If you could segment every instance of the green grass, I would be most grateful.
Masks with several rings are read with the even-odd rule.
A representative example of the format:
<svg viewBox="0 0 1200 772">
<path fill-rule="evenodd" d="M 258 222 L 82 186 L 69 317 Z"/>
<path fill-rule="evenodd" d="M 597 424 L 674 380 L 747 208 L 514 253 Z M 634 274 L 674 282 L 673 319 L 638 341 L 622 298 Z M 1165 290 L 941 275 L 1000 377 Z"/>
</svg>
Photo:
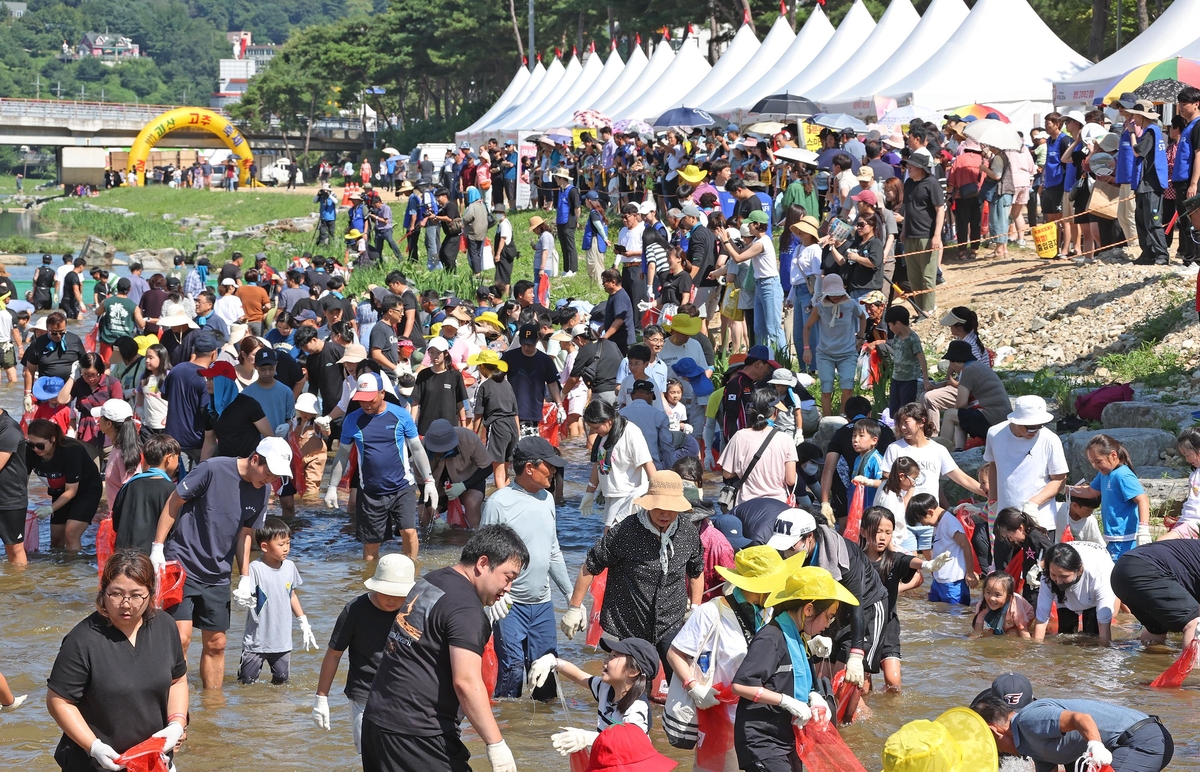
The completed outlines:
<svg viewBox="0 0 1200 772">
<path fill-rule="evenodd" d="M 1186 360 L 1174 351 L 1156 350 L 1154 344 L 1145 340 L 1140 346 L 1127 352 L 1110 354 L 1100 357 L 1097 364 L 1108 369 L 1113 380 L 1123 382 L 1139 382 L 1150 388 L 1163 388 L 1174 385 L 1187 376 Z"/>
<path fill-rule="evenodd" d="M 0 253 L 9 254 L 62 253 L 75 249 L 70 243 L 52 239 L 43 239 L 18 236 L 11 236 L 7 237 L 0 237 Z"/>
<path fill-rule="evenodd" d="M 235 229 L 276 219 L 305 216 L 315 211 L 311 193 L 297 194 L 264 191 L 259 189 L 245 189 L 233 194 L 224 192 L 187 189 L 172 189 L 159 185 L 140 188 L 121 188 L 105 191 L 100 197 L 87 200 L 95 206 L 124 208 L 163 222 L 162 215 L 168 213 L 181 217 L 210 216 L 216 224 Z M 52 217 L 58 207 L 79 207 L 79 199 L 64 199 L 47 205 L 43 213 Z"/>
<path fill-rule="evenodd" d="M 35 188 L 43 183 L 54 182 L 54 177 L 48 177 L 42 178 L 36 177 L 34 178 L 27 178 L 23 180 L 23 195 L 45 195 L 55 192 L 50 189 L 35 192 Z M 9 174 L 4 175 L 0 175 L 0 194 L 16 194 L 16 186 L 15 175 Z"/>
</svg>

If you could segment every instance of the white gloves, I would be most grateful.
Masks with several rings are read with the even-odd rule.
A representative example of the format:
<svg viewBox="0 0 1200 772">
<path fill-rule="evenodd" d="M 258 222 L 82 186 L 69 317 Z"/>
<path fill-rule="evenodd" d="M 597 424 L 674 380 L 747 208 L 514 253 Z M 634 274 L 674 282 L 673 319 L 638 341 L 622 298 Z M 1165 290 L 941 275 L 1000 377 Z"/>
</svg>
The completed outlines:
<svg viewBox="0 0 1200 772">
<path fill-rule="evenodd" d="M 596 493 L 593 491 L 585 491 L 581 499 L 580 506 L 580 512 L 583 517 L 592 517 L 595 512 L 595 503 Z"/>
<path fill-rule="evenodd" d="M 89 754 L 94 761 L 104 770 L 116 771 L 123 769 L 114 762 L 121 755 L 115 749 L 103 742 L 97 737 L 90 747 Z"/>
<path fill-rule="evenodd" d="M 23 404 L 24 412 L 32 412 L 34 409 L 34 400 L 31 394 L 26 393 L 24 396 Z"/>
<path fill-rule="evenodd" d="M 69 378 L 75 380 L 79 380 L 81 374 L 81 370 L 80 363 L 76 361 L 72 363 L 69 375 Z"/>
<path fill-rule="evenodd" d="M 460 482 L 452 483 L 447 490 L 446 495 L 449 500 L 456 500 L 466 489 L 465 483 Z"/>
<path fill-rule="evenodd" d="M 792 435 L 794 444 L 798 446 L 804 442 L 804 436 L 802 427 L 798 426 L 793 429 Z"/>
<path fill-rule="evenodd" d="M 827 702 L 822 698 L 820 694 L 814 691 L 809 694 L 809 706 L 813 721 L 814 720 L 820 723 L 830 720 L 831 712 Z"/>
<path fill-rule="evenodd" d="M 150 558 L 152 565 L 156 572 L 160 572 L 164 570 L 166 565 L 166 561 L 164 553 L 164 545 L 160 543 L 153 543 L 151 549 Z"/>
<path fill-rule="evenodd" d="M 425 499 L 430 507 L 437 509 L 439 502 L 439 496 L 436 483 L 431 480 L 424 484 Z"/>
<path fill-rule="evenodd" d="M 931 573 L 938 570 L 951 562 L 952 558 L 951 554 L 948 550 L 939 554 L 929 561 L 922 563 L 922 571 L 927 571 Z"/>
<path fill-rule="evenodd" d="M 1040 578 L 1042 572 L 1040 567 L 1036 564 L 1029 569 L 1025 576 L 1027 584 L 1033 589 L 1039 589 L 1041 585 Z"/>
<path fill-rule="evenodd" d="M 312 629 L 307 619 L 306 615 L 301 615 L 298 619 L 302 635 L 302 643 L 305 651 L 318 649 L 319 647 Z"/>
<path fill-rule="evenodd" d="M 567 419 L 567 414 L 565 409 L 560 403 L 557 407 L 557 420 L 560 425 L 565 424 Z"/>
<path fill-rule="evenodd" d="M 250 609 L 254 606 L 255 588 L 254 580 L 250 576 L 246 575 L 240 577 L 237 589 L 233 593 L 234 598 L 242 608 Z"/>
<path fill-rule="evenodd" d="M 557 658 L 555 654 L 546 654 L 534 661 L 530 666 L 527 677 L 528 683 L 531 689 L 543 686 L 550 674 L 556 670 L 557 666 Z"/>
<path fill-rule="evenodd" d="M 560 620 L 560 628 L 570 641 L 574 636 L 584 630 L 587 624 L 587 620 L 583 606 L 570 606 Z"/>
<path fill-rule="evenodd" d="M 326 730 L 330 730 L 330 716 L 327 696 L 317 695 L 312 712 L 312 719 L 314 724 L 319 728 Z"/>
<path fill-rule="evenodd" d="M 511 593 L 507 593 L 491 605 L 484 608 L 485 614 L 492 625 L 494 625 L 507 616 L 514 602 Z"/>
<path fill-rule="evenodd" d="M 1148 525 L 1139 525 L 1136 537 L 1137 546 L 1141 546 L 1152 543 L 1153 540 Z"/>
<path fill-rule="evenodd" d="M 860 475 L 853 478 L 851 483 L 861 486 L 866 486 L 867 484 L 868 478 Z"/>
<path fill-rule="evenodd" d="M 492 772 L 517 772 L 517 767 L 514 756 L 504 740 L 495 743 L 486 745 L 486 751 Z"/>
<path fill-rule="evenodd" d="M 338 498 L 337 489 L 335 484 L 330 484 L 324 495 L 324 503 L 327 509 L 335 510 L 338 509 Z"/>
<path fill-rule="evenodd" d="M 568 756 L 575 752 L 585 750 L 590 747 L 598 736 L 597 732 L 574 728 L 563 727 L 560 732 L 556 733 L 551 736 L 554 748 L 563 756 Z"/>
<path fill-rule="evenodd" d="M 14 701 L 10 705 L 4 706 L 0 706 L 0 709 L 6 709 L 11 710 L 15 709 L 20 706 L 23 702 L 27 700 L 28 695 L 22 695 L 15 697 Z"/>
<path fill-rule="evenodd" d="M 331 429 L 331 418 L 328 416 L 319 416 L 314 419 L 314 424 L 320 431 L 328 433 Z"/>
<path fill-rule="evenodd" d="M 718 693 L 711 685 L 706 685 L 697 683 L 688 689 L 688 693 L 697 709 L 706 709 L 711 708 L 719 704 Z"/>
<path fill-rule="evenodd" d="M 46 505 L 36 508 L 35 513 L 36 517 L 40 519 L 47 519 L 51 517 L 54 511 L 52 505 Z"/>
<path fill-rule="evenodd" d="M 828 523 L 833 524 L 836 519 L 831 504 L 828 502 L 822 502 L 820 511 L 823 517 L 825 517 Z"/>
<path fill-rule="evenodd" d="M 865 683 L 865 676 L 863 666 L 863 652 L 856 649 L 851 649 L 846 665 L 845 672 L 845 681 L 860 687 Z"/>
<path fill-rule="evenodd" d="M 1101 741 L 1089 741 L 1087 744 L 1087 751 L 1086 758 L 1101 766 L 1111 765 L 1113 758 L 1112 754 Z"/>
<path fill-rule="evenodd" d="M 289 423 L 284 423 L 275 427 L 275 437 L 286 439 L 290 433 L 291 427 Z"/>
<path fill-rule="evenodd" d="M 1039 516 L 1040 506 L 1028 500 L 1023 502 L 1020 508 L 1022 512 L 1037 520 Z"/>
<path fill-rule="evenodd" d="M 826 659 L 832 654 L 832 642 L 830 637 L 817 635 L 810 638 L 807 643 L 807 647 L 810 654 L 817 659 Z"/>
<path fill-rule="evenodd" d="M 178 721 L 172 721 L 163 729 L 153 734 L 152 737 L 160 737 L 165 739 L 163 753 L 169 753 L 174 749 L 180 740 L 184 732 L 184 727 Z"/>
<path fill-rule="evenodd" d="M 687 435 L 691 435 L 694 431 L 692 426 L 685 422 L 680 422 L 680 431 Z"/>
<path fill-rule="evenodd" d="M 811 719 L 812 715 L 810 707 L 806 704 L 788 695 L 781 695 L 781 700 L 780 707 L 794 717 L 793 723 L 801 728 Z"/>
</svg>

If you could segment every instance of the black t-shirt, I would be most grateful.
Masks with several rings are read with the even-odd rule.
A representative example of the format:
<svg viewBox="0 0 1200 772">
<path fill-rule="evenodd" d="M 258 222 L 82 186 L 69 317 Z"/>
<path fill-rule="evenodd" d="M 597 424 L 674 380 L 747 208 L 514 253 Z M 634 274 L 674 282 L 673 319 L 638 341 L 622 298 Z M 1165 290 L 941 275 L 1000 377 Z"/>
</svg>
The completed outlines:
<svg viewBox="0 0 1200 772">
<path fill-rule="evenodd" d="M 516 398 L 519 419 L 525 421 L 541 421 L 544 401 L 547 393 L 547 384 L 557 382 L 558 372 L 555 360 L 541 351 L 536 351 L 532 357 L 525 356 L 519 347 L 506 351 L 502 356 L 502 360 L 508 364 L 508 379 Z"/>
<path fill-rule="evenodd" d="M 581 378 L 589 387 L 594 394 L 610 392 L 615 392 L 617 385 L 617 374 L 624 357 L 613 341 L 603 339 L 582 346 L 576 358 L 571 376 Z"/>
<path fill-rule="evenodd" d="M 849 265 L 846 274 L 846 288 L 850 291 L 862 291 L 883 289 L 883 242 L 876 236 L 865 243 L 856 244 L 852 248 L 857 250 L 862 256 L 870 258 L 871 262 L 870 267 L 855 263 Z"/>
<path fill-rule="evenodd" d="M 76 289 L 77 287 L 82 294 L 82 284 L 79 273 L 73 270 L 65 275 L 63 283 L 63 298 L 65 302 L 72 303 L 77 302 Z M 81 293 L 78 298 L 83 298 Z"/>
<path fill-rule="evenodd" d="M 344 347 L 336 343 L 326 341 L 321 351 L 307 355 L 306 366 L 308 377 L 307 391 L 320 397 L 324 408 L 324 414 L 328 415 L 339 402 L 345 377 L 344 368 L 339 362 L 344 354 Z"/>
<path fill-rule="evenodd" d="M 623 289 L 619 289 L 608 298 L 605 304 L 603 319 L 603 330 L 608 331 L 618 318 L 624 321 L 621 328 L 615 332 L 611 339 L 615 341 L 621 341 L 623 335 L 626 345 L 633 345 L 636 341 L 636 319 L 634 309 L 628 293 Z"/>
<path fill-rule="evenodd" d="M 368 593 L 360 596 L 345 605 L 336 622 L 328 647 L 336 651 L 349 651 L 349 665 L 344 693 L 351 701 L 364 702 L 368 696 L 382 657 L 396 613 L 382 610 L 373 604 Z"/>
<path fill-rule="evenodd" d="M 475 415 L 483 418 L 483 425 L 489 427 L 496 422 L 504 420 L 511 421 L 517 414 L 517 405 L 516 398 L 511 385 L 507 379 L 498 382 L 489 378 L 481 383 L 477 391 L 475 403 Z"/>
<path fill-rule="evenodd" d="M 27 447 L 26 462 L 29 470 L 43 478 L 52 501 L 61 496 L 67 484 L 78 484 L 75 502 L 81 502 L 100 499 L 102 491 L 102 479 L 99 471 L 82 443 L 71 440 L 57 449 L 53 457 L 48 460 L 43 459 L 35 453 L 31 447 Z"/>
<path fill-rule="evenodd" d="M 691 291 L 693 284 L 690 274 L 686 271 L 681 271 L 677 274 L 668 274 L 660 281 L 660 297 L 664 305 L 677 304 L 683 303 L 685 298 Z"/>
<path fill-rule="evenodd" d="M 122 752 L 140 743 L 167 725 L 168 696 L 172 681 L 185 676 L 187 669 L 178 632 L 172 619 L 163 612 L 144 620 L 137 633 L 137 646 L 131 646 L 126 636 L 110 624 L 97 612 L 93 612 L 70 631 L 64 638 L 47 683 L 50 690 L 75 704 L 87 725 L 101 741 Z M 65 770 L 92 769 L 88 752 L 63 735 L 55 754 L 55 759 Z"/>
<path fill-rule="evenodd" d="M 459 411 L 462 403 L 468 398 L 461 372 L 453 368 L 437 374 L 430 366 L 417 373 L 415 386 L 412 396 L 412 404 L 419 407 L 418 433 L 423 436 L 432 422 L 439 418 L 444 418 L 455 426 L 459 425 Z"/>
<path fill-rule="evenodd" d="M 232 262 L 226 262 L 221 267 L 218 278 L 218 283 L 227 278 L 231 278 L 235 280 L 240 280 L 241 274 L 241 270 L 237 265 Z"/>
<path fill-rule="evenodd" d="M 413 323 L 409 338 L 417 349 L 425 348 L 425 340 L 422 329 L 419 304 L 414 293 L 410 290 L 406 290 L 400 297 L 404 312 L 401 316 L 401 320 L 399 324 L 399 335 L 402 336 L 407 322 L 407 311 L 414 311 Z"/>
<path fill-rule="evenodd" d="M 301 366 L 294 357 L 287 352 L 277 350 L 276 380 L 289 388 L 293 388 L 305 376 Z"/>
<path fill-rule="evenodd" d="M 1130 552 L 1124 557 L 1136 557 L 1148 563 L 1165 576 L 1177 582 L 1194 598 L 1200 601 L 1200 541 L 1185 539 L 1177 539 L 1156 542 L 1141 546 Z"/>
<path fill-rule="evenodd" d="M 763 206 L 761 201 L 757 195 L 752 195 L 742 199 L 738 200 L 735 209 L 735 216 L 744 221 L 747 216 L 752 212 L 762 210 Z"/>
<path fill-rule="evenodd" d="M 251 396 L 240 394 L 229 403 L 213 425 L 217 443 L 216 455 L 235 458 L 248 457 L 253 454 L 263 436 L 253 423 L 266 417 L 261 404 Z"/>
<path fill-rule="evenodd" d="M 461 217 L 457 204 L 451 199 L 447 204 L 441 207 L 439 214 L 453 220 Z M 441 222 L 442 228 L 444 234 L 449 235 L 450 222 Z"/>
<path fill-rule="evenodd" d="M 319 300 L 310 297 L 306 297 L 295 302 L 291 311 L 294 317 L 298 315 L 305 310 L 309 310 L 313 312 L 319 320 L 323 319 L 323 309 Z"/>
<path fill-rule="evenodd" d="M 305 282 L 311 287 L 316 287 L 323 292 L 327 290 L 330 277 L 328 273 L 322 270 L 308 269 L 305 273 Z M 319 302 L 315 311 L 320 314 Z"/>
<path fill-rule="evenodd" d="M 742 522 L 742 535 L 750 540 L 752 546 L 764 546 L 774 533 L 774 526 L 779 513 L 790 508 L 788 504 L 772 498 L 760 498 L 746 500 L 735 507 L 732 514 Z"/>
<path fill-rule="evenodd" d="M 904 181 L 904 213 L 903 238 L 926 239 L 933 237 L 937 213 L 944 204 L 944 194 L 940 183 L 930 175 L 920 180 L 911 179 Z"/>
<path fill-rule="evenodd" d="M 839 456 L 830 486 L 830 503 L 837 517 L 845 517 L 848 512 L 847 486 L 852 476 L 851 473 L 858 454 L 854 451 L 852 442 L 853 422 L 838 429 L 833 436 L 828 447 L 828 453 L 837 452 Z M 890 444 L 895 441 L 894 433 L 889 427 L 881 425 L 881 433 L 876 449 L 882 455 Z"/>
<path fill-rule="evenodd" d="M 426 573 L 409 592 L 406 603 L 395 617 L 367 702 L 364 718 L 387 731 L 420 737 L 447 736 L 458 737 L 461 718 L 460 702 L 454 688 L 451 664 L 451 646 L 482 655 L 492 629 L 474 588 L 468 580 L 452 566 Z"/>
<path fill-rule="evenodd" d="M 886 554 L 893 561 L 888 575 L 879 574 L 883 583 L 887 590 L 890 610 L 894 611 L 896 606 L 900 584 L 910 581 L 916 572 L 910 565 L 914 556 L 903 553 L 887 550 Z M 871 561 L 871 565 L 878 573 L 883 560 L 882 555 L 879 560 Z"/>
<path fill-rule="evenodd" d="M 67 380 L 70 376 L 73 364 L 80 361 L 85 351 L 82 340 L 72 332 L 66 332 L 59 342 L 44 333 L 36 338 L 32 344 L 26 348 L 21 363 L 27 367 L 36 367 L 38 376 L 58 377 Z"/>
<path fill-rule="evenodd" d="M 15 510 L 25 510 L 28 505 L 28 477 L 26 440 L 17 421 L 7 412 L 0 412 L 0 453 L 11 453 L 10 458 L 0 471 L 0 511 Z"/>
<path fill-rule="evenodd" d="M 369 337 L 369 353 L 377 350 L 381 351 L 386 359 L 393 364 L 397 364 L 399 360 L 398 353 L 398 340 L 395 330 L 385 322 L 378 322 L 372 327 Z"/>
<path fill-rule="evenodd" d="M 754 769 L 755 760 L 783 757 L 790 754 L 795 746 L 791 714 L 777 706 L 741 699 L 737 705 L 734 743 L 741 769 Z M 757 688 L 761 687 L 788 696 L 794 696 L 794 678 L 793 665 L 785 637 L 776 620 L 772 620 L 754 636 L 733 680 L 735 684 Z"/>
<path fill-rule="evenodd" d="M 168 499 L 176 487 L 174 482 L 156 474 L 137 475 L 121 488 L 114 502 L 112 513 L 112 522 L 116 535 L 116 547 L 134 547 L 148 555 L 155 538 L 159 517 Z"/>
</svg>

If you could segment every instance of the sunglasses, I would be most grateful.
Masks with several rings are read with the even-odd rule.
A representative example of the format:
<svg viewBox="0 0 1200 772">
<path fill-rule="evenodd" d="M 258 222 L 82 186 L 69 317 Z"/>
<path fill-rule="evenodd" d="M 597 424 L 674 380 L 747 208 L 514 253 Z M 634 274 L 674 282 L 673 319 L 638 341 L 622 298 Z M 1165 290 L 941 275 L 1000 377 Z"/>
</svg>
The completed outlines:
<svg viewBox="0 0 1200 772">
<path fill-rule="evenodd" d="M 1038 432 L 1042 429 L 1044 425 L 1024 425 L 1025 431 L 1030 434 L 1034 434 Z"/>
<path fill-rule="evenodd" d="M 859 229 L 863 228 L 867 226 L 867 222 L 860 221 L 855 224 L 855 229 Z"/>
<path fill-rule="evenodd" d="M 32 447 L 38 450 L 44 450 L 50 447 L 51 443 L 47 442 L 42 442 L 42 443 L 30 441 L 28 444 Z"/>
<path fill-rule="evenodd" d="M 51 336 L 60 337 L 66 334 L 66 330 L 64 329 L 60 330 L 47 330 L 47 334 Z"/>
</svg>

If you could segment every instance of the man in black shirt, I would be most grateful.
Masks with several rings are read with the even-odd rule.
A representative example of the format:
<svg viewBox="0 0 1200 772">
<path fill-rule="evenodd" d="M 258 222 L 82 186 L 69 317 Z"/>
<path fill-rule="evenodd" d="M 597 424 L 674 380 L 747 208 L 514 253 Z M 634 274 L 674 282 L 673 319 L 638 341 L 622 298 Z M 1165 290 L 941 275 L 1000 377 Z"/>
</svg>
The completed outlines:
<svg viewBox="0 0 1200 772">
<path fill-rule="evenodd" d="M 26 459 L 26 440 L 19 424 L 8 412 L 0 409 L 0 538 L 3 542 L 8 562 L 16 566 L 23 566 L 27 564 L 24 542 L 26 513 L 29 502 L 28 489 L 29 474 Z"/>
<path fill-rule="evenodd" d="M 222 265 L 218 278 L 218 284 L 226 278 L 230 278 L 240 282 L 241 274 L 241 267 L 243 260 L 243 256 L 241 252 L 234 251 L 229 261 Z"/>
<path fill-rule="evenodd" d="M 38 337 L 26 349 L 22 357 L 25 391 L 24 408 L 27 413 L 33 410 L 32 387 L 35 380 L 39 377 L 45 376 L 61 378 L 65 381 L 72 376 L 72 372 L 80 363 L 85 352 L 84 345 L 77 335 L 66 331 L 66 317 L 61 311 L 54 311 L 47 316 L 47 334 Z"/>
<path fill-rule="evenodd" d="M 160 515 L 176 485 L 174 478 L 178 470 L 181 450 L 177 441 L 168 434 L 153 434 L 143 446 L 142 459 L 146 471 L 134 475 L 118 492 L 112 508 L 112 524 L 116 534 L 116 548 L 133 547 L 148 555 L 153 543 Z"/>
<path fill-rule="evenodd" d="M 419 313 L 419 304 L 416 296 L 410 287 L 409 281 L 401 271 L 391 271 L 386 278 L 386 282 L 390 291 L 400 298 L 402 310 L 397 327 L 398 338 L 412 340 L 416 349 L 423 349 L 426 345 Z"/>
<path fill-rule="evenodd" d="M 732 219 L 743 221 L 753 211 L 762 209 L 762 203 L 755 193 L 740 179 L 732 177 L 725 187 L 725 191 L 734 196 L 737 201 Z"/>
<path fill-rule="evenodd" d="M 635 311 L 629 295 L 622 287 L 620 273 L 614 269 L 607 269 L 602 274 L 603 288 L 609 296 L 604 309 L 601 337 L 614 341 L 623 358 L 627 354 L 629 347 L 636 342 Z"/>
<path fill-rule="evenodd" d="M 914 297 L 914 302 L 923 311 L 929 314 L 936 306 L 936 275 L 942 247 L 941 233 L 945 215 L 945 200 L 942 185 L 932 176 L 933 160 L 927 149 L 917 148 L 905 159 L 910 177 L 904 184 L 904 248 L 908 270 L 908 278 L 913 292 L 924 292 Z"/>
<path fill-rule="evenodd" d="M 568 395 L 581 380 L 589 387 L 593 398 L 616 405 L 617 374 L 624 356 L 614 342 L 608 339 L 596 339 L 594 333 L 585 324 L 575 325 L 571 332 L 575 345 L 580 347 L 572 370 L 568 379 L 561 390 Z"/>
<path fill-rule="evenodd" d="M 438 188 L 435 195 L 439 209 L 439 213 L 430 218 L 441 223 L 444 237 L 439 252 L 439 258 L 444 270 L 450 273 L 455 273 L 457 257 L 459 251 L 461 230 L 452 233 L 452 224 L 461 217 L 457 203 L 451 201 L 448 190 L 444 188 Z"/>
<path fill-rule="evenodd" d="M 63 296 L 59 306 L 68 319 L 77 319 L 88 309 L 83 297 L 81 276 L 86 265 L 86 260 L 82 258 L 75 258 L 72 270 L 65 274 L 63 282 Z"/>
<path fill-rule="evenodd" d="M 299 327 L 294 334 L 294 345 L 306 354 L 307 391 L 320 397 L 324 416 L 328 416 L 340 401 L 345 372 L 339 361 L 345 355 L 345 347 L 331 340 L 322 340 L 316 335 L 316 331 L 309 327 Z M 329 422 L 330 438 L 340 438 L 342 420 L 340 416 L 336 421 Z"/>
</svg>

